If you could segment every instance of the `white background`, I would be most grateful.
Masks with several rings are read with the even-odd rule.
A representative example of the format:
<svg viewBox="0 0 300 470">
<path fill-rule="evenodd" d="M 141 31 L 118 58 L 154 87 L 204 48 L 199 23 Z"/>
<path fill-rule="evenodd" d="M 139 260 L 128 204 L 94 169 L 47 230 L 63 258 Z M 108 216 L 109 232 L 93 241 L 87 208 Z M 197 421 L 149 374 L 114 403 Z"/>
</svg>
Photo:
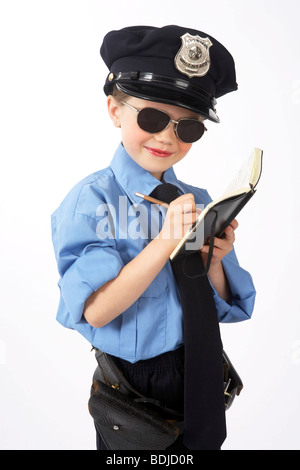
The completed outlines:
<svg viewBox="0 0 300 470">
<path fill-rule="evenodd" d="M 214 36 L 228 48 L 235 58 L 239 91 L 220 99 L 217 108 L 222 124 L 210 123 L 207 135 L 176 168 L 177 176 L 187 182 L 207 188 L 214 198 L 221 194 L 238 168 L 256 145 L 264 150 L 264 171 L 257 194 L 238 218 L 236 249 L 241 265 L 251 272 L 257 289 L 257 301 L 252 319 L 242 324 L 222 325 L 223 345 L 244 380 L 244 389 L 227 415 L 228 437 L 223 449 L 277 450 L 300 449 L 300 377 L 300 309 L 298 292 L 299 272 L 299 118 L 300 106 L 299 25 L 300 6 L 296 0 L 213 0 L 168 1 L 154 0 L 147 3 L 135 0 L 104 2 L 100 0 L 0 0 L 0 121 L 1 171 L 0 198 L 1 218 L 0 243 L 1 249 L 0 390 L 0 449 L 95 449 L 95 432 L 87 408 L 91 377 L 95 367 L 95 359 L 86 340 L 77 333 L 63 328 L 55 320 L 59 296 L 57 284 L 58 278 L 50 234 L 50 216 L 72 186 L 86 175 L 108 165 L 119 140 L 119 134 L 107 117 L 105 98 L 102 88 L 107 72 L 98 52 L 104 35 L 112 29 L 138 24 L 156 25 L 177 24 L 201 30 Z"/>
</svg>

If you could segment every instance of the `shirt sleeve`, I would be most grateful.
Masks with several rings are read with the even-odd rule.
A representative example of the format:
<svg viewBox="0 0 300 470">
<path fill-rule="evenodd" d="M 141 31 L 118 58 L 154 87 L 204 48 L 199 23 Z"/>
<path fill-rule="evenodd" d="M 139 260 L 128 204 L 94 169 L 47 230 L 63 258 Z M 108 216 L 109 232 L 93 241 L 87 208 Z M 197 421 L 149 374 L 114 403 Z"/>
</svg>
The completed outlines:
<svg viewBox="0 0 300 470">
<path fill-rule="evenodd" d="M 59 284 L 61 297 L 74 323 L 86 322 L 82 315 L 86 299 L 96 290 L 110 280 L 114 279 L 122 268 L 124 264 L 118 252 L 115 248 L 115 240 L 111 238 L 103 239 L 98 238 L 97 233 L 97 219 L 81 213 L 75 213 L 72 217 L 62 218 L 59 221 L 55 215 L 52 216 L 52 237 L 60 278 Z"/>
<path fill-rule="evenodd" d="M 243 321 L 251 318 L 253 312 L 256 294 L 256 292 L 251 275 L 247 271 L 240 267 L 236 255 L 236 254 L 234 249 L 223 258 L 222 263 L 231 291 L 231 297 L 228 302 L 221 298 L 214 287 L 212 286 L 214 298 L 217 310 L 219 321 L 225 323 L 230 323 Z"/>
</svg>

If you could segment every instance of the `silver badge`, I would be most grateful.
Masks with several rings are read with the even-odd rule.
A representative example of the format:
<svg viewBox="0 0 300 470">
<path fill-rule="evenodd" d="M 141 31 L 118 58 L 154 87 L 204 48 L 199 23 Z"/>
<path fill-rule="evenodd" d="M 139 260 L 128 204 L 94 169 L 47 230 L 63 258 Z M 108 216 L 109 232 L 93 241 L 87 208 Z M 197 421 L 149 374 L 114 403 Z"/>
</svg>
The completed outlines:
<svg viewBox="0 0 300 470">
<path fill-rule="evenodd" d="M 182 73 L 186 75 L 190 78 L 195 77 L 201 77 L 207 74 L 210 67 L 210 61 L 209 48 L 213 45 L 209 38 L 201 38 L 199 35 L 193 36 L 188 33 L 185 33 L 182 37 L 181 35 L 182 44 L 175 58 L 175 65 L 178 70 Z"/>
</svg>

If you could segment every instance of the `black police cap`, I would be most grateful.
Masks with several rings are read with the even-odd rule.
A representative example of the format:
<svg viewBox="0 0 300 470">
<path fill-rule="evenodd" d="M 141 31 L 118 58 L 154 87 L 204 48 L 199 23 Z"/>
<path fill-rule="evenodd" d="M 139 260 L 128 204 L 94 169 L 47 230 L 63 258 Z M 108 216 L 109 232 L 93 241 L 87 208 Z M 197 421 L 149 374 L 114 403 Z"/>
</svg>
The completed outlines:
<svg viewBox="0 0 300 470">
<path fill-rule="evenodd" d="M 109 70 L 104 89 L 106 96 L 112 93 L 115 84 L 121 92 L 143 99 L 175 105 L 194 111 L 215 122 L 220 122 L 215 110 L 216 99 L 228 93 L 237 89 L 235 66 L 232 56 L 224 46 L 211 36 L 203 32 L 174 25 L 159 28 L 150 26 L 133 26 L 109 32 L 104 38 L 100 51 L 101 55 Z"/>
</svg>

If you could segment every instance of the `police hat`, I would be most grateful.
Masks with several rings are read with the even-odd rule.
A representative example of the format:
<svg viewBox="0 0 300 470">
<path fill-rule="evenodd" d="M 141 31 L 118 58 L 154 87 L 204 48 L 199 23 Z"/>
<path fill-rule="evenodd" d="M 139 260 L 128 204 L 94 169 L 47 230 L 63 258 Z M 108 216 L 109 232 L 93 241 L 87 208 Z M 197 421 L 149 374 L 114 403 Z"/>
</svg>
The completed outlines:
<svg viewBox="0 0 300 470">
<path fill-rule="evenodd" d="M 101 55 L 109 70 L 104 89 L 106 95 L 112 94 L 113 86 L 117 85 L 118 89 L 127 94 L 143 99 L 175 105 L 191 110 L 215 122 L 220 122 L 215 110 L 216 99 L 237 88 L 234 60 L 226 48 L 211 36 L 205 33 L 192 29 L 172 25 L 159 28 L 148 26 L 135 26 L 109 32 L 104 38 L 100 51 Z"/>
</svg>

